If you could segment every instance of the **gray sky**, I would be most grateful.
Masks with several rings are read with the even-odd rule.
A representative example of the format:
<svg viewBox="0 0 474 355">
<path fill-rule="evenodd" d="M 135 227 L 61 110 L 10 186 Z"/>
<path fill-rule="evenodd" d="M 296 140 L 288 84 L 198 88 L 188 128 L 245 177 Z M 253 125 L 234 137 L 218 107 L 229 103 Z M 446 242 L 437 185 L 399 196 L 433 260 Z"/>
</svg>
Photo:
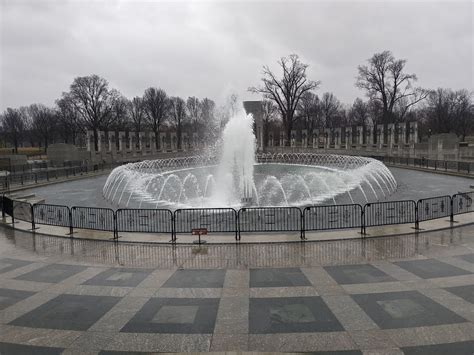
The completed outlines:
<svg viewBox="0 0 474 355">
<path fill-rule="evenodd" d="M 406 70 L 418 74 L 418 85 L 428 88 L 444 87 L 473 89 L 473 1 L 391 1 L 273 1 L 197 2 L 127 1 L 1 0 L 0 83 L 0 110 L 38 102 L 50 105 L 69 87 L 75 77 L 94 73 L 104 77 L 127 97 L 140 96 L 147 87 L 156 86 L 165 89 L 171 95 L 209 97 L 221 104 L 234 91 L 241 99 L 259 99 L 258 95 L 247 93 L 247 87 L 259 84 L 263 64 L 277 69 L 276 61 L 281 57 L 296 52 L 309 66 L 309 78 L 323 81 L 318 93 L 332 91 L 342 102 L 351 103 L 357 96 L 365 97 L 354 85 L 358 65 L 362 64 L 374 53 L 389 49 L 398 58 L 408 59 Z"/>
</svg>

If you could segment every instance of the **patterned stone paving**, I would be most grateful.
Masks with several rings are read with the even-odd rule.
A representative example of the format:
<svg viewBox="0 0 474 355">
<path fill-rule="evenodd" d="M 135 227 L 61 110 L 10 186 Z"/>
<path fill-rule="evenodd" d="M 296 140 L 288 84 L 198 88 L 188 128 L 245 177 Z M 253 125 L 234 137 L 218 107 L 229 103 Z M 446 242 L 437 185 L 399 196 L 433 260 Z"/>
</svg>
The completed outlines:
<svg viewBox="0 0 474 355">
<path fill-rule="evenodd" d="M 181 262 L 170 265 L 166 260 L 144 267 L 120 265 L 125 263 L 105 263 L 72 256 L 55 247 L 43 254 L 30 250 L 31 244 L 27 235 L 16 235 L 15 246 L 2 239 L 0 251 L 0 354 L 107 354 L 206 351 L 309 352 L 321 354 L 474 354 L 474 228 L 462 227 L 453 232 L 425 237 L 422 243 L 391 237 L 389 256 L 383 254 L 378 246 L 374 249 L 355 249 L 364 251 L 358 260 L 348 254 L 346 263 L 340 256 L 341 243 L 326 255 L 315 253 L 316 246 L 308 243 L 296 247 L 280 244 L 280 255 L 297 252 L 293 258 L 272 259 L 256 246 L 237 263 L 231 262 L 228 248 L 211 247 L 193 251 L 179 250 Z M 101 249 L 100 254 L 113 253 L 113 244 L 109 243 L 110 249 Z M 415 250 L 407 256 L 402 247 Z M 141 257 L 135 251 L 126 258 Z M 393 255 L 395 248 L 399 248 L 399 257 Z M 260 258 L 268 257 L 264 264 Z"/>
</svg>

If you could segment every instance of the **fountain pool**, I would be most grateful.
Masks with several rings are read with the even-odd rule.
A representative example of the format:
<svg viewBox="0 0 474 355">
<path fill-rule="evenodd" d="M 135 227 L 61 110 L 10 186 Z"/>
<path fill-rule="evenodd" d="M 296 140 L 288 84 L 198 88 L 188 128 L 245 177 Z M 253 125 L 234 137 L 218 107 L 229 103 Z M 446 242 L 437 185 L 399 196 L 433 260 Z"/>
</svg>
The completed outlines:
<svg viewBox="0 0 474 355">
<path fill-rule="evenodd" d="M 397 189 L 397 181 L 383 163 L 372 158 L 329 154 L 256 154 L 252 116 L 241 112 L 230 119 L 223 132 L 222 143 L 218 153 L 183 158 L 165 159 L 128 164 L 114 169 L 109 176 L 102 191 L 104 198 L 112 204 L 120 207 L 149 208 L 182 208 L 264 206 L 295 206 L 336 203 L 336 197 L 344 196 L 348 203 L 364 203 L 389 196 Z"/>
</svg>

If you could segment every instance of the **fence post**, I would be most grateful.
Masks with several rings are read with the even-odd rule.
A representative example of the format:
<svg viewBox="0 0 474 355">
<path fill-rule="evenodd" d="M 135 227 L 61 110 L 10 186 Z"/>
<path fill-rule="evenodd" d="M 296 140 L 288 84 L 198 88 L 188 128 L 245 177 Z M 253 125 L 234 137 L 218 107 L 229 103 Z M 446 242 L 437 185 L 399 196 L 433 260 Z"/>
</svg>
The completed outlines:
<svg viewBox="0 0 474 355">
<path fill-rule="evenodd" d="M 238 218 L 238 214 L 236 210 L 234 209 L 233 208 L 235 215 L 235 237 L 236 241 L 239 241 L 240 240 L 238 235 L 239 225 Z"/>
<path fill-rule="evenodd" d="M 300 237 L 302 241 L 306 240 L 305 235 L 305 224 L 304 215 L 304 211 L 306 208 L 302 211 L 299 207 L 298 209 L 300 210 L 301 228 L 301 232 Z"/>
<path fill-rule="evenodd" d="M 361 210 L 361 233 L 364 237 L 366 233 L 365 218 L 365 205 L 363 206 Z"/>
<path fill-rule="evenodd" d="M 73 237 L 73 228 L 72 213 L 72 209 L 68 207 L 69 213 L 69 219 L 70 231 L 70 235 L 72 239 Z"/>
<path fill-rule="evenodd" d="M 118 242 L 118 231 L 117 224 L 116 211 L 113 211 L 113 222 L 114 220 L 113 226 L 114 230 L 113 231 L 113 239 Z"/>
<path fill-rule="evenodd" d="M 415 230 L 419 230 L 419 221 L 418 208 L 418 204 L 419 200 L 418 202 L 413 201 L 415 204 Z"/>
<path fill-rule="evenodd" d="M 453 195 L 450 200 L 450 222 L 454 222 L 454 197 L 457 195 Z"/>
<path fill-rule="evenodd" d="M 177 239 L 176 226 L 176 211 L 178 210 L 176 210 L 172 213 L 171 217 L 172 223 L 172 235 L 171 242 L 174 243 L 175 243 Z"/>
<path fill-rule="evenodd" d="M 32 226 L 32 230 L 35 230 L 36 229 L 35 225 L 34 212 L 34 205 L 31 205 L 30 203 L 31 222 Z"/>
</svg>

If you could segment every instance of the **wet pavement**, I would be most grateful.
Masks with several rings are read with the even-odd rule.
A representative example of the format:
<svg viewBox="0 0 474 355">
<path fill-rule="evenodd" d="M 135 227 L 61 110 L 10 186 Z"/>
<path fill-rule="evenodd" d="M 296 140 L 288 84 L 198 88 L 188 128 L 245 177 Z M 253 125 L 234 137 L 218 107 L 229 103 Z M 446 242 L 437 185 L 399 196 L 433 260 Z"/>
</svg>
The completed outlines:
<svg viewBox="0 0 474 355">
<path fill-rule="evenodd" d="M 473 354 L 474 345 L 474 225 L 457 228 L 398 236 L 316 242 L 252 244 L 212 244 L 204 246 L 134 243 L 64 238 L 36 234 L 0 227 L 0 354 L 114 354 L 122 352 L 248 351 L 269 352 L 325 352 L 337 354 Z"/>
</svg>

